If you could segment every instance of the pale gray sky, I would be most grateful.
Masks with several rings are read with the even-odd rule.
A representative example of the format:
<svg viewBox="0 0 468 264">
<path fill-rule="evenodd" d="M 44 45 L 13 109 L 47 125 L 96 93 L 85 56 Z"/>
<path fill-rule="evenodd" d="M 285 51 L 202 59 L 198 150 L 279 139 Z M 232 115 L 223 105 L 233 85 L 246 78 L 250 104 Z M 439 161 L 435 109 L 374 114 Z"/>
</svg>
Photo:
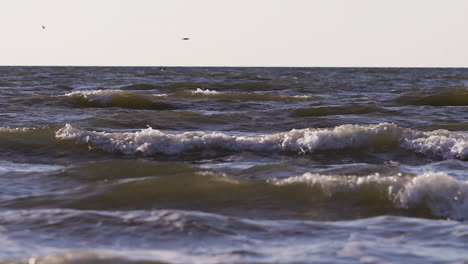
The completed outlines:
<svg viewBox="0 0 468 264">
<path fill-rule="evenodd" d="M 0 0 L 0 65 L 64 65 L 207 66 L 361 66 L 432 67 L 468 67 L 468 0 L 207 0 Z M 181 37 L 190 37 L 190 41 L 182 41 Z"/>
</svg>

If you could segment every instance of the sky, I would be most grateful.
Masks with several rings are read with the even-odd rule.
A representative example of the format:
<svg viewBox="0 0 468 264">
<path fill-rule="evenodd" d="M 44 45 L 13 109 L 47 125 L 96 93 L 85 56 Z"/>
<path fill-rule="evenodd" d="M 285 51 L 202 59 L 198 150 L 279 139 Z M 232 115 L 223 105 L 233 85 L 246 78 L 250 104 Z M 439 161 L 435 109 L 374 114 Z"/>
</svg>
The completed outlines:
<svg viewBox="0 0 468 264">
<path fill-rule="evenodd" d="M 0 0 L 0 65 L 130 66 L 259 66 L 338 67 L 468 67 L 468 0 L 139 0 Z M 190 40 L 180 40 L 186 36 Z"/>
</svg>

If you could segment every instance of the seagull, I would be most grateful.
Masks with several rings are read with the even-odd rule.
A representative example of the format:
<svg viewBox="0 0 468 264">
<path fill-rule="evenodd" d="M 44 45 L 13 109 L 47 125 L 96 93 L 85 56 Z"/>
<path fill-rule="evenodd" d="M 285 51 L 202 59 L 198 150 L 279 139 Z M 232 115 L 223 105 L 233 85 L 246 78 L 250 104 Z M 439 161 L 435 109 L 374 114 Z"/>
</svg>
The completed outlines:
<svg viewBox="0 0 468 264">
<path fill-rule="evenodd" d="M 180 40 L 189 40 L 191 38 L 185 37 Z"/>
<path fill-rule="evenodd" d="M 47 28 L 43 25 L 42 24 L 42 29 L 46 29 Z"/>
</svg>

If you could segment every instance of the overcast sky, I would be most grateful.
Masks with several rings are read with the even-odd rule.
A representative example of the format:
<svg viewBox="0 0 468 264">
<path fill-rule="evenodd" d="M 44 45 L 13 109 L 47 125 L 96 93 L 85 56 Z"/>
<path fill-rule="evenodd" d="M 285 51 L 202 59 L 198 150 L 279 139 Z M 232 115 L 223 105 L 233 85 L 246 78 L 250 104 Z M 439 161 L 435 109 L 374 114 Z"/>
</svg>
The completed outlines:
<svg viewBox="0 0 468 264">
<path fill-rule="evenodd" d="M 468 67 L 468 0 L 280 0 L 0 0 L 0 65 L 64 65 L 167 66 L 321 66 Z M 189 36 L 187 42 L 180 39 Z"/>
</svg>

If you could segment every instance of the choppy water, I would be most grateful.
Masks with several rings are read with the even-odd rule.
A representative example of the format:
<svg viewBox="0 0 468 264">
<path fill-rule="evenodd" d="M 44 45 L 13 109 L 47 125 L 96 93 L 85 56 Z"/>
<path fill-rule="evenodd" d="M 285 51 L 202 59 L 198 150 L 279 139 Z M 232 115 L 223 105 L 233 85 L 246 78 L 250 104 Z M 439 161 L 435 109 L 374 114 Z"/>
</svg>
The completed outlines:
<svg viewBox="0 0 468 264">
<path fill-rule="evenodd" d="M 468 263 L 468 69 L 262 68 L 150 68 L 0 67 L 0 262 L 13 263 Z"/>
</svg>

